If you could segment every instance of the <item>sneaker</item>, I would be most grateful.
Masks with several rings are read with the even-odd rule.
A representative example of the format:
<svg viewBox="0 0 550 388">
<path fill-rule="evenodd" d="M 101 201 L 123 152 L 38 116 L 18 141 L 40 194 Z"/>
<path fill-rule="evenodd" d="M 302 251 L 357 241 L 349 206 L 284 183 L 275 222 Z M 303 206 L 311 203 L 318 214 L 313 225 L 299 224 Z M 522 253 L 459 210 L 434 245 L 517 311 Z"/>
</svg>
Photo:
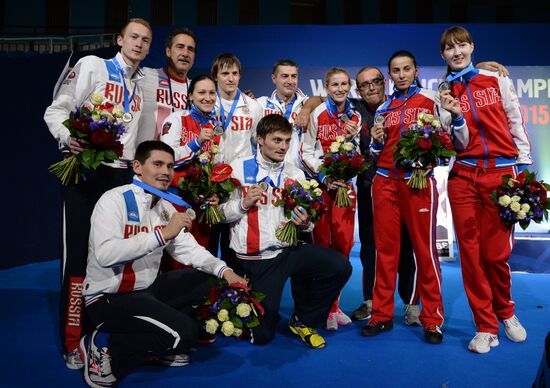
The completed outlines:
<svg viewBox="0 0 550 388">
<path fill-rule="evenodd" d="M 66 362 L 66 366 L 70 369 L 76 370 L 81 369 L 84 367 L 84 363 L 83 363 L 79 349 L 80 348 L 76 348 L 71 351 L 65 355 L 63 356 Z"/>
<path fill-rule="evenodd" d="M 98 388 L 113 387 L 116 385 L 116 377 L 112 374 L 110 361 L 111 357 L 107 348 L 100 349 L 94 344 L 94 340 L 97 330 L 91 335 L 85 335 L 80 342 L 80 349 L 84 357 L 84 376 L 86 381 L 90 387 Z"/>
<path fill-rule="evenodd" d="M 299 336 L 302 341 L 308 346 L 315 349 L 320 349 L 325 347 L 326 343 L 323 337 L 318 334 L 315 329 L 306 326 L 298 320 L 294 314 L 288 324 L 288 326 L 291 332 Z"/>
<path fill-rule="evenodd" d="M 359 321 L 371 319 L 372 305 L 372 300 L 367 300 L 352 313 L 351 318 L 351 319 Z"/>
<path fill-rule="evenodd" d="M 420 314 L 420 309 L 418 305 L 410 304 L 406 304 L 404 307 L 405 315 L 404 320 L 406 325 L 413 326 L 421 326 L 421 322 L 419 318 Z"/>
<path fill-rule="evenodd" d="M 468 348 L 470 351 L 483 354 L 483 353 L 487 353 L 490 351 L 491 347 L 495 347 L 499 345 L 498 336 L 494 334 L 485 332 L 477 332 L 474 338 L 469 342 Z"/>
<path fill-rule="evenodd" d="M 351 324 L 352 321 L 339 307 L 335 314 L 336 320 L 338 324 L 343 326 Z"/>
<path fill-rule="evenodd" d="M 378 321 L 372 320 L 362 328 L 361 333 L 362 336 L 370 337 L 375 336 L 383 332 L 389 331 L 393 329 L 393 320 L 385 321 Z"/>
<path fill-rule="evenodd" d="M 153 357 L 153 361 L 154 363 L 170 367 L 178 367 L 185 366 L 190 364 L 190 356 L 186 354 L 182 353 L 180 354 L 172 355 L 168 355 Z"/>
<path fill-rule="evenodd" d="M 432 325 L 427 325 L 424 329 L 425 341 L 431 344 L 441 344 L 443 340 L 443 334 L 439 326 L 431 324 Z"/>
<path fill-rule="evenodd" d="M 336 316 L 336 313 L 329 313 L 326 323 L 326 329 L 331 331 L 335 331 L 338 330 L 338 324 Z"/>
<path fill-rule="evenodd" d="M 527 339 L 527 334 L 525 329 L 520 322 L 516 315 L 513 315 L 511 318 L 503 320 L 505 328 L 505 333 L 508 339 L 514 342 L 523 342 Z"/>
</svg>

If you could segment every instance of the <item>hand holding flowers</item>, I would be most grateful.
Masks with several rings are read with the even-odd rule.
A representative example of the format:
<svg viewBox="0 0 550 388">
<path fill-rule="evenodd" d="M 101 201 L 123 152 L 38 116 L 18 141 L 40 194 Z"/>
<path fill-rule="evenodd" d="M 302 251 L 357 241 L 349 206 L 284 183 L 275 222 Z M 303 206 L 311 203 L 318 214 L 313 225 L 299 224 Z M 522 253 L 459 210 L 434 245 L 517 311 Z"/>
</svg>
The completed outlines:
<svg viewBox="0 0 550 388">
<path fill-rule="evenodd" d="M 296 245 L 299 243 L 297 225 L 305 225 L 318 220 L 324 209 L 322 192 L 317 181 L 313 179 L 311 180 L 304 179 L 300 180 L 286 179 L 282 193 L 282 198 L 275 202 L 275 206 L 283 206 L 285 215 L 290 221 L 279 227 L 276 232 L 276 238 L 291 245 Z"/>
<path fill-rule="evenodd" d="M 50 166 L 49 170 L 58 177 L 63 185 L 78 184 L 82 177 L 82 168 L 95 169 L 103 162 L 113 162 L 123 155 L 123 146 L 120 142 L 120 138 L 127 131 L 121 119 L 124 113 L 122 108 L 105 101 L 101 94 L 95 93 L 90 97 L 91 107 L 84 106 L 76 109 L 70 113 L 69 118 L 62 123 L 69 129 L 70 135 L 68 146 L 73 154 L 68 157 Z"/>
<path fill-rule="evenodd" d="M 423 189 L 427 187 L 427 182 L 426 175 L 433 166 L 437 165 L 440 158 L 449 158 L 455 155 L 454 146 L 448 134 L 442 129 L 439 121 L 434 119 L 433 115 L 422 112 L 418 116 L 417 123 L 410 125 L 408 129 L 402 133 L 401 138 L 392 150 L 394 153 L 394 158 L 396 162 L 408 169 L 412 168 L 412 174 L 408 182 L 409 186 L 415 189 Z"/>
<path fill-rule="evenodd" d="M 363 173 L 368 168 L 369 164 L 366 158 L 357 151 L 355 146 L 352 142 L 347 142 L 343 136 L 337 136 L 336 141 L 331 144 L 329 151 L 325 154 L 323 162 L 319 169 L 319 173 L 325 174 L 326 178 L 325 182 L 331 184 L 337 181 L 341 181 L 346 182 L 359 174 Z M 348 194 L 348 186 L 339 184 L 337 189 L 336 202 L 336 207 L 348 207 L 352 205 L 351 200 Z"/>
<path fill-rule="evenodd" d="M 212 145 L 210 151 L 202 152 L 198 154 L 193 163 L 188 166 L 184 171 L 178 183 L 179 188 L 194 199 L 201 201 L 200 208 L 205 211 L 199 216 L 199 222 L 204 222 L 209 225 L 213 225 L 222 221 L 223 217 L 217 206 L 219 200 L 228 197 L 233 190 L 241 184 L 237 180 L 230 178 L 233 170 L 229 164 L 221 163 L 215 163 L 214 158 L 218 151 L 218 145 Z"/>
<path fill-rule="evenodd" d="M 510 175 L 503 176 L 501 185 L 491 194 L 490 198 L 498 207 L 501 220 L 505 225 L 510 226 L 519 223 L 520 227 L 525 230 L 529 225 L 531 221 L 539 223 L 544 219 L 548 221 L 548 211 L 550 208 L 550 202 L 547 201 L 547 192 L 550 186 L 542 181 L 537 181 L 535 173 L 524 170 L 514 178 Z"/>
</svg>

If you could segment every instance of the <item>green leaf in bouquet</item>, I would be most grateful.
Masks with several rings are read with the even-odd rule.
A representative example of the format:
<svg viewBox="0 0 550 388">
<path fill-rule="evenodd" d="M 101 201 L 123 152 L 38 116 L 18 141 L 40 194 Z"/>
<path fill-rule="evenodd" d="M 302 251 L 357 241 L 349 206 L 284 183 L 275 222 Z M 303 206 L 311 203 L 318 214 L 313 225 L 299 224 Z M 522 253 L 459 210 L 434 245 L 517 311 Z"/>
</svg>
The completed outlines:
<svg viewBox="0 0 550 388">
<path fill-rule="evenodd" d="M 233 304 L 231 303 L 230 299 L 226 298 L 220 303 L 220 306 L 221 308 L 229 310 L 233 308 Z"/>
<path fill-rule="evenodd" d="M 81 160 L 84 165 L 89 168 L 91 168 L 95 161 L 95 151 L 90 149 L 87 149 L 81 153 Z"/>
<path fill-rule="evenodd" d="M 214 278 L 208 278 L 207 283 L 210 288 L 212 288 L 218 285 L 218 279 Z"/>
<path fill-rule="evenodd" d="M 251 291 L 250 294 L 251 297 L 259 302 L 263 301 L 264 300 L 266 295 L 263 293 L 255 291 Z"/>
<path fill-rule="evenodd" d="M 251 318 L 247 323 L 246 321 L 246 327 L 249 328 L 254 328 L 259 326 L 260 324 L 260 322 L 258 318 L 254 316 L 252 316 L 252 320 Z"/>
<path fill-rule="evenodd" d="M 114 161 L 118 159 L 118 156 L 115 151 L 109 149 L 104 151 L 104 156 L 103 156 L 105 161 L 110 162 Z"/>
<path fill-rule="evenodd" d="M 243 328 L 243 324 L 240 318 L 236 316 L 232 317 L 231 317 L 230 321 L 232 322 L 235 328 L 241 329 Z"/>
<path fill-rule="evenodd" d="M 235 186 L 235 185 L 228 179 L 221 182 L 219 182 L 219 186 L 226 192 L 230 192 L 234 190 Z"/>
<path fill-rule="evenodd" d="M 529 222 L 527 221 L 520 221 L 518 222 L 520 226 L 523 230 L 526 230 L 529 225 Z M 535 221 L 535 222 L 539 223 L 536 221 Z"/>
<path fill-rule="evenodd" d="M 90 166 L 94 169 L 98 169 L 97 168 L 101 163 L 104 159 L 104 151 L 102 150 L 94 153 L 94 161 L 92 165 Z"/>
</svg>

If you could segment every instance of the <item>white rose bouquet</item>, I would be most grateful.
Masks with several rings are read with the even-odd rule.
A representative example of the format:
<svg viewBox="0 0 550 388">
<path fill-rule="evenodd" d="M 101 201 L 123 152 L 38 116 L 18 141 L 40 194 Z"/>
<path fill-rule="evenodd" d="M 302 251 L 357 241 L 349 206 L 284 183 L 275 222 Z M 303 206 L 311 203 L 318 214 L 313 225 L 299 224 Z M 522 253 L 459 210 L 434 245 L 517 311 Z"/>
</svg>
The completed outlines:
<svg viewBox="0 0 550 388">
<path fill-rule="evenodd" d="M 219 332 L 226 336 L 240 337 L 245 331 L 260 325 L 264 310 L 260 302 L 264 299 L 265 295 L 261 293 L 252 291 L 248 286 L 239 283 L 229 284 L 223 279 L 212 279 L 209 280 L 210 291 L 208 296 L 200 305 L 196 306 L 197 318 L 200 324 L 208 334 L 214 334 Z"/>
<path fill-rule="evenodd" d="M 550 186 L 542 181 L 537 181 L 535 173 L 524 170 L 514 178 L 510 175 L 503 176 L 501 185 L 491 194 L 490 198 L 498 207 L 501 220 L 506 226 L 511 226 L 517 223 L 525 230 L 532 221 L 539 223 L 544 219 L 548 220 L 548 211 L 550 208 L 550 202 L 547 201 L 547 192 Z"/>
</svg>

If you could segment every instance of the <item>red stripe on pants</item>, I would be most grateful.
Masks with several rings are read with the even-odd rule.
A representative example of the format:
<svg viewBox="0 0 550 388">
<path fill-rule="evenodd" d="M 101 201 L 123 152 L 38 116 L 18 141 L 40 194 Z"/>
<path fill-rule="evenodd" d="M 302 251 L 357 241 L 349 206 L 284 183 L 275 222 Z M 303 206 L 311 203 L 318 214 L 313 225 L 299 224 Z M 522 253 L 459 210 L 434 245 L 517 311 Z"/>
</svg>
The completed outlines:
<svg viewBox="0 0 550 388">
<path fill-rule="evenodd" d="M 437 207 L 437 192 L 434 178 L 428 178 L 428 187 L 422 190 L 412 189 L 407 184 L 407 180 L 390 179 L 376 174 L 372 187 L 374 230 L 376 250 L 376 272 L 373 293 L 373 308 L 372 319 L 382 321 L 392 320 L 394 315 L 394 298 L 400 254 L 402 222 L 405 222 L 413 245 L 418 274 L 417 285 L 422 304 L 422 309 L 420 317 L 423 326 L 434 324 L 439 326 L 443 325 L 443 308 L 441 290 L 441 275 L 435 242 L 435 214 Z"/>
<path fill-rule="evenodd" d="M 515 176 L 515 168 L 509 167 L 483 169 L 456 163 L 450 173 L 448 183 L 448 191 L 458 243 L 464 286 L 478 331 L 497 334 L 499 330 L 498 319 L 509 319 L 514 313 L 514 305 L 511 294 L 511 276 L 508 261 L 512 248 L 512 228 L 506 226 L 501 222 L 497 206 L 490 200 L 490 195 L 502 181 L 502 176 L 508 174 Z"/>
<path fill-rule="evenodd" d="M 247 217 L 248 221 L 247 240 L 247 254 L 252 255 L 258 253 L 260 249 L 259 234 L 259 229 L 258 210 L 259 210 L 257 206 L 253 206 L 252 208 L 248 210 Z"/>
<path fill-rule="evenodd" d="M 75 277 L 71 276 L 69 282 L 69 291 L 66 317 L 65 324 L 65 342 L 64 344 L 68 351 L 72 351 L 73 349 L 77 348 L 81 337 L 82 337 L 83 323 L 83 311 L 84 307 L 82 293 L 84 278 L 82 277 Z"/>
</svg>

